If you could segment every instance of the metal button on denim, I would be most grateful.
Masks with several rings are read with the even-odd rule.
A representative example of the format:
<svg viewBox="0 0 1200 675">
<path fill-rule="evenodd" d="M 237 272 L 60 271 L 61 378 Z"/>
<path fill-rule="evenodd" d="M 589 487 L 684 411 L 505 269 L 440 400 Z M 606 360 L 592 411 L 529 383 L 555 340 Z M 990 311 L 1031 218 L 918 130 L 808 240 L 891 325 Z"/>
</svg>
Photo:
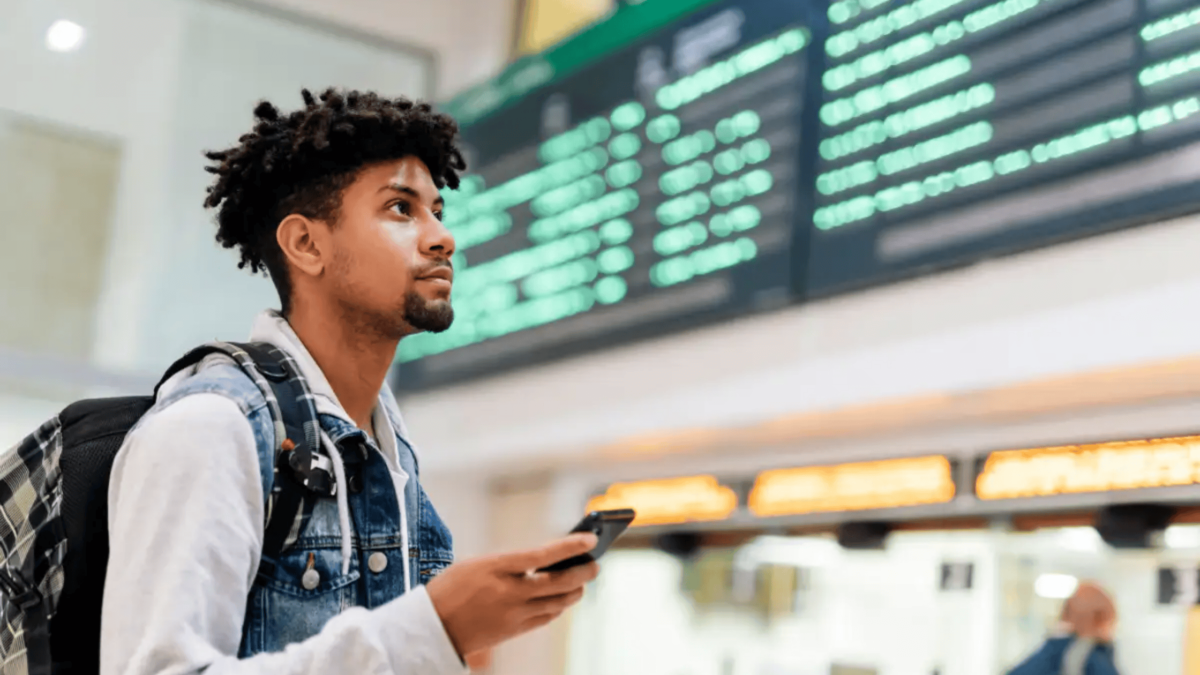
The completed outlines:
<svg viewBox="0 0 1200 675">
<path fill-rule="evenodd" d="M 385 554 L 377 551 L 371 554 L 368 560 L 368 566 L 371 571 L 375 573 L 379 573 L 385 570 L 388 565 L 388 560 Z"/>
<path fill-rule="evenodd" d="M 302 586 L 307 590 L 313 590 L 320 584 L 320 574 L 314 569 L 308 569 L 303 573 L 301 580 Z"/>
</svg>

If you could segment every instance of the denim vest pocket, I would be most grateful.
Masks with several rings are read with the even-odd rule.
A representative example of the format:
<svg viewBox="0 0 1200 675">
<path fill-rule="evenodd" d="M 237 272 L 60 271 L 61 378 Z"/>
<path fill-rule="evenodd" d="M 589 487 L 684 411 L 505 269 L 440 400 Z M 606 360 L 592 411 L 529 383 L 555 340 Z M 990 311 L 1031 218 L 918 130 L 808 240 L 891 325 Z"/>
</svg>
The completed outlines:
<svg viewBox="0 0 1200 675">
<path fill-rule="evenodd" d="M 350 572 L 342 574 L 342 554 L 339 548 L 305 548 L 297 546 L 283 553 L 269 577 L 261 574 L 251 591 L 247 610 L 246 633 L 242 650 L 243 656 L 255 653 L 280 651 L 288 644 L 301 641 L 320 632 L 326 623 L 344 610 L 359 605 L 357 583 L 361 576 L 356 560 L 351 560 Z M 307 588 L 304 582 L 307 573 L 310 581 Z"/>
<path fill-rule="evenodd" d="M 447 568 L 454 562 L 452 558 L 448 556 L 443 557 L 427 554 L 422 554 L 419 561 L 420 577 L 419 581 L 422 585 L 426 584 Z"/>
</svg>

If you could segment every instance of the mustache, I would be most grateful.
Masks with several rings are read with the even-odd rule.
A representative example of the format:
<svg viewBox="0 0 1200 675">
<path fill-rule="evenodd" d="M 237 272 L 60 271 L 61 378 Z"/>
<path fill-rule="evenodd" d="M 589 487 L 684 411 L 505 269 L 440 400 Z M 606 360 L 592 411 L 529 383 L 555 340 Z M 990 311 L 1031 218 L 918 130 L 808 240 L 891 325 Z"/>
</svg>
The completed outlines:
<svg viewBox="0 0 1200 675">
<path fill-rule="evenodd" d="M 442 258 L 413 271 L 413 276 L 416 278 L 424 277 L 436 270 L 443 269 L 447 269 L 453 272 L 453 266 L 450 258 Z"/>
</svg>

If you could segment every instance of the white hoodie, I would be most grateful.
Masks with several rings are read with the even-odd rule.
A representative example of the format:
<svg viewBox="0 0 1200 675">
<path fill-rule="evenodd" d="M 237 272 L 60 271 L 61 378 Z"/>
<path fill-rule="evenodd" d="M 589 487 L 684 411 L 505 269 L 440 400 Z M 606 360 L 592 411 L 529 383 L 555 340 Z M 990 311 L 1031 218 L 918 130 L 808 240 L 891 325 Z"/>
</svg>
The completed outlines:
<svg viewBox="0 0 1200 675">
<path fill-rule="evenodd" d="M 267 674 L 276 675 L 360 674 L 435 675 L 466 672 L 423 586 L 375 609 L 352 608 L 336 616 L 316 635 L 279 652 L 238 659 L 247 598 L 259 565 L 264 529 L 264 503 L 256 445 L 251 425 L 237 403 L 219 393 L 192 394 L 145 418 L 127 438 L 114 462 L 109 491 L 110 558 L 104 592 L 101 638 L 101 675 Z M 250 339 L 274 344 L 294 358 L 318 400 L 318 412 L 349 420 L 321 371 L 288 324 L 275 312 L 265 312 L 257 318 Z M 373 414 L 380 449 L 395 479 L 398 503 L 404 504 L 403 490 L 408 478 L 397 462 L 395 440 L 383 409 L 377 407 Z M 160 395 L 166 395 L 193 371 L 181 374 L 164 385 Z"/>
</svg>

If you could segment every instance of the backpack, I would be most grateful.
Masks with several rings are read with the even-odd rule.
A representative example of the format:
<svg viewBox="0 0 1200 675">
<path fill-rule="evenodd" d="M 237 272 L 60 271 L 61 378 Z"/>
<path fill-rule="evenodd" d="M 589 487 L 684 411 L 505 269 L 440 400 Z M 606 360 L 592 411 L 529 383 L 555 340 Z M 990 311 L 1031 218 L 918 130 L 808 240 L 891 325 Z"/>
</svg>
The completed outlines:
<svg viewBox="0 0 1200 675">
<path fill-rule="evenodd" d="M 227 354 L 255 383 L 265 397 L 275 425 L 276 456 L 272 489 L 266 497 L 267 519 L 260 572 L 270 573 L 299 513 L 319 496 L 332 496 L 335 485 L 328 470 L 328 460 L 319 454 L 319 424 L 313 397 L 294 360 L 270 344 L 212 342 L 196 348 L 174 363 L 149 396 L 93 399 L 75 402 L 0 457 L 0 638 L 0 673 L 7 675 L 62 675 L 66 673 L 99 673 L 101 603 L 109 549 L 107 522 L 109 477 L 114 459 L 128 432 L 150 410 L 164 381 L 213 354 Z"/>
</svg>

